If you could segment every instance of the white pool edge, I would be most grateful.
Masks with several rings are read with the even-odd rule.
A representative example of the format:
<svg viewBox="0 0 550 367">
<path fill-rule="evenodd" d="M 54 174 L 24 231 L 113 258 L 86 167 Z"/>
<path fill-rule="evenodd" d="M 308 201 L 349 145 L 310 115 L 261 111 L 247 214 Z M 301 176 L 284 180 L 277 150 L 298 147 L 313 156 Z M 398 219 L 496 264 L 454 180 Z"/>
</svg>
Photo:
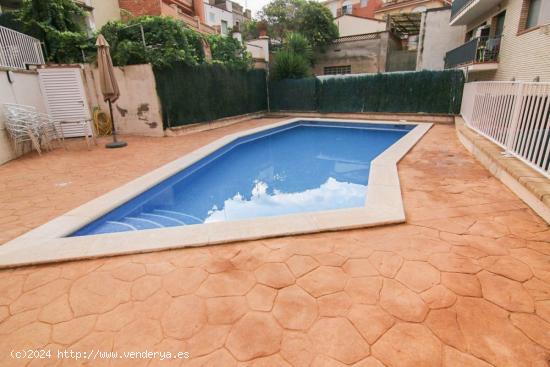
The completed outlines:
<svg viewBox="0 0 550 367">
<path fill-rule="evenodd" d="M 245 130 L 223 137 L 142 176 L 0 246 L 0 268 L 64 261 L 201 246 L 302 234 L 342 230 L 405 222 L 405 216 L 397 168 L 397 164 L 434 124 L 429 123 L 336 119 L 312 118 L 304 117 L 291 119 L 257 128 Z M 362 208 L 303 213 L 273 217 L 266 217 L 235 221 L 210 223 L 197 225 L 76 237 L 65 237 L 104 215 L 222 147 L 241 137 L 303 120 L 402 125 L 416 125 L 416 127 L 371 162 L 366 205 Z"/>
</svg>

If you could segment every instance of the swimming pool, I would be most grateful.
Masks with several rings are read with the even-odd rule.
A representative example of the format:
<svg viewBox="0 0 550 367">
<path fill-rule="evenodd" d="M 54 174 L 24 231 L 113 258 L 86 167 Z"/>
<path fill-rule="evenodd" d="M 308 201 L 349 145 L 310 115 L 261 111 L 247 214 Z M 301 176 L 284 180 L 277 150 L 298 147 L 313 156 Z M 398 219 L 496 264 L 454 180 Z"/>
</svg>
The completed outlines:
<svg viewBox="0 0 550 367">
<path fill-rule="evenodd" d="M 432 123 L 325 119 L 321 118 L 292 118 L 230 133 L 70 211 L 0 246 L 0 268 L 81 259 L 255 240 L 266 238 L 351 229 L 399 223 L 406 220 L 396 163 L 432 128 Z M 131 227 L 116 223 L 128 223 Z"/>
<path fill-rule="evenodd" d="M 299 121 L 292 124 L 264 131 L 238 139 L 211 154 L 72 234 L 70 236 L 83 236 L 119 232 L 134 231 L 272 216 L 360 207 L 365 205 L 371 162 L 384 151 L 412 130 L 416 125 L 353 123 L 329 121 Z"/>
</svg>

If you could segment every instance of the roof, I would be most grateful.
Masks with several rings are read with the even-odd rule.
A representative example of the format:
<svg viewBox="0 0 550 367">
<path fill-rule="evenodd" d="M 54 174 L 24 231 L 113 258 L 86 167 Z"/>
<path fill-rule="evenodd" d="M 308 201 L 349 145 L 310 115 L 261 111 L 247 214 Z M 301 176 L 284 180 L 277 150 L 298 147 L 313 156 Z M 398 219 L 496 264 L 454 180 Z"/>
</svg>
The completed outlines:
<svg viewBox="0 0 550 367">
<path fill-rule="evenodd" d="M 376 21 L 386 23 L 386 21 L 384 20 L 379 19 L 375 18 L 369 17 L 360 16 L 352 14 L 343 14 L 341 15 L 336 17 L 335 20 L 343 17 L 348 16 L 362 19 Z"/>
<path fill-rule="evenodd" d="M 386 3 L 380 8 L 375 11 L 375 13 L 384 12 L 385 12 L 391 9 L 398 9 L 402 7 L 410 6 L 416 4 L 420 5 L 427 2 L 432 1 L 430 0 L 408 0 L 398 1 L 394 0 L 393 2 Z M 437 0 L 445 6 L 445 5 L 449 5 L 450 1 L 448 0 Z"/>
<path fill-rule="evenodd" d="M 401 35 L 418 35 L 420 32 L 422 13 L 403 13 L 399 14 L 390 15 L 389 18 L 390 28 Z"/>
<path fill-rule="evenodd" d="M 363 34 L 340 37 L 334 40 L 333 43 L 334 44 L 357 41 L 366 40 L 371 40 L 380 38 L 381 34 L 386 33 L 390 33 L 387 31 L 381 31 L 379 32 L 367 33 Z"/>
</svg>

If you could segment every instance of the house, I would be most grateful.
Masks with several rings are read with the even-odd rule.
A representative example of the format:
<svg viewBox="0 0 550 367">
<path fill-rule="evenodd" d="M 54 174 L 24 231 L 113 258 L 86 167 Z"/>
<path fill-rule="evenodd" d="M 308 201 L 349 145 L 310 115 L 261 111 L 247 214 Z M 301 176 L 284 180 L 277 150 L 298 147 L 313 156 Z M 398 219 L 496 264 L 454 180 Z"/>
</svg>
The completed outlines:
<svg viewBox="0 0 550 367">
<path fill-rule="evenodd" d="M 265 34 L 256 39 L 249 40 L 245 43 L 247 50 L 251 55 L 253 60 L 255 69 L 268 69 L 270 60 L 270 45 L 273 41 Z"/>
<path fill-rule="evenodd" d="M 313 71 L 315 75 L 357 74 L 362 73 L 374 73 L 390 71 L 398 71 L 400 67 L 395 63 L 391 63 L 390 59 L 395 52 L 401 50 L 401 42 L 394 34 L 388 31 L 341 37 L 337 39 L 323 52 L 317 52 L 315 56 L 315 65 Z"/>
<path fill-rule="evenodd" d="M 216 34 L 217 30 L 206 23 L 204 5 L 203 0 L 119 0 L 119 4 L 120 8 L 134 16 L 152 15 L 161 16 L 167 16 L 181 20 L 191 28 L 202 33 L 211 34 Z"/>
<path fill-rule="evenodd" d="M 416 66 L 416 70 L 443 70 L 445 67 L 445 59 L 446 53 L 462 44 L 464 40 L 465 26 L 450 26 L 449 21 L 451 14 L 451 6 L 446 7 L 429 9 L 422 13 L 420 29 L 420 33 L 418 39 L 418 45 Z"/>
<path fill-rule="evenodd" d="M 86 11 L 86 16 L 82 19 L 79 20 L 84 28 L 88 30 L 91 33 L 100 28 L 109 21 L 114 20 L 120 20 L 121 17 L 119 4 L 119 0 L 74 0 L 74 2 Z M 0 13 L 5 12 L 12 11 L 20 9 L 23 2 L 23 0 L 0 0 Z"/>
<path fill-rule="evenodd" d="M 504 81 L 539 81 L 550 82 L 550 0 L 455 0 L 452 6 L 450 25 L 457 27 L 464 27 L 464 43 L 446 54 L 445 64 L 446 68 L 459 68 L 465 70 L 469 81 L 485 80 Z"/>
<path fill-rule="evenodd" d="M 383 0 L 328 0 L 323 2 L 324 5 L 331 10 L 331 12 L 335 18 L 344 15 L 354 15 L 360 17 L 370 18 L 374 18 L 375 11 L 383 4 Z"/>
<path fill-rule="evenodd" d="M 369 33 L 381 32 L 386 30 L 386 23 L 385 21 L 373 18 L 368 18 L 347 14 L 337 16 L 334 21 L 338 28 L 340 37 L 344 37 L 354 35 Z"/>
<path fill-rule="evenodd" d="M 89 0 L 81 1 L 75 0 L 76 3 L 80 3 L 82 6 L 87 7 L 89 11 L 88 16 L 87 23 L 91 30 L 97 30 L 104 26 L 107 22 L 112 21 L 120 20 L 121 17 L 119 3 L 118 5 L 118 0 Z"/>
<path fill-rule="evenodd" d="M 220 34 L 227 35 L 234 29 L 241 31 L 243 23 L 251 19 L 251 11 L 242 7 L 241 5 L 233 1 L 227 0 L 204 0 L 205 16 L 205 20 L 206 24 L 219 30 Z"/>
</svg>

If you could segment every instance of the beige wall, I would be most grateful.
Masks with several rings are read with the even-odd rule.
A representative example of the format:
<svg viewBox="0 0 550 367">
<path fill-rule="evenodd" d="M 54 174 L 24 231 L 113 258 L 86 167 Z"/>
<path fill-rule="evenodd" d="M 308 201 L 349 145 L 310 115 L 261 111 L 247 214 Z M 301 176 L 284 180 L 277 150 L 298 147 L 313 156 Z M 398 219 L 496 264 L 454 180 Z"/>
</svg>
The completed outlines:
<svg viewBox="0 0 550 367">
<path fill-rule="evenodd" d="M 498 68 L 495 72 L 483 73 L 483 78 L 477 76 L 478 73 L 471 73 L 469 80 L 487 80 L 508 81 L 514 79 L 518 81 L 532 81 L 538 76 L 542 82 L 550 82 L 550 25 L 544 26 L 532 31 L 518 35 L 522 0 L 508 0 L 502 2 L 500 6 L 485 14 L 467 26 L 470 29 L 477 26 L 485 21 L 490 25 L 492 17 L 506 9 L 506 14 L 503 37 L 501 42 L 500 59 Z"/>
<path fill-rule="evenodd" d="M 119 84 L 120 92 L 120 98 L 113 106 L 113 111 L 116 129 L 119 134 L 150 136 L 164 136 L 160 102 L 157 95 L 155 79 L 151 65 L 145 64 L 143 65 L 134 65 L 115 68 L 115 76 Z M 104 102 L 101 94 L 98 76 L 98 69 L 87 65 L 84 72 L 85 80 L 85 87 L 91 112 L 95 106 L 99 106 L 103 112 L 109 113 L 108 104 Z"/>
<path fill-rule="evenodd" d="M 120 20 L 120 10 L 118 0 L 90 0 L 90 5 L 94 8 L 93 13 L 94 22 L 97 29 L 99 29 L 105 24 L 109 21 L 114 20 Z"/>
<path fill-rule="evenodd" d="M 360 73 L 374 73 L 386 71 L 387 57 L 390 48 L 400 47 L 389 34 L 389 32 L 381 32 L 378 37 L 374 39 L 360 40 L 348 42 L 336 43 L 329 46 L 325 52 L 316 54 L 315 58 L 314 75 L 324 75 L 324 67 L 341 66 L 351 65 L 351 73 L 355 74 Z"/>
<path fill-rule="evenodd" d="M 3 108 L 3 103 L 14 103 L 33 106 L 40 112 L 46 112 L 43 97 L 41 93 L 37 72 L 27 71 L 10 71 L 11 83 L 9 82 L 6 69 L 0 69 L 0 164 L 7 162 L 15 157 L 11 148 L 4 125 Z"/>
<path fill-rule="evenodd" d="M 435 10 L 424 12 L 422 18 L 417 57 L 417 70 L 444 70 L 445 58 L 447 52 L 463 44 L 466 27 L 462 26 L 450 26 L 449 23 L 451 8 L 440 10 Z"/>
<path fill-rule="evenodd" d="M 339 36 L 342 37 L 370 33 L 380 32 L 386 30 L 386 22 L 378 21 L 370 19 L 357 17 L 355 16 L 345 15 L 335 19 L 335 22 L 338 27 L 339 31 Z"/>
</svg>

